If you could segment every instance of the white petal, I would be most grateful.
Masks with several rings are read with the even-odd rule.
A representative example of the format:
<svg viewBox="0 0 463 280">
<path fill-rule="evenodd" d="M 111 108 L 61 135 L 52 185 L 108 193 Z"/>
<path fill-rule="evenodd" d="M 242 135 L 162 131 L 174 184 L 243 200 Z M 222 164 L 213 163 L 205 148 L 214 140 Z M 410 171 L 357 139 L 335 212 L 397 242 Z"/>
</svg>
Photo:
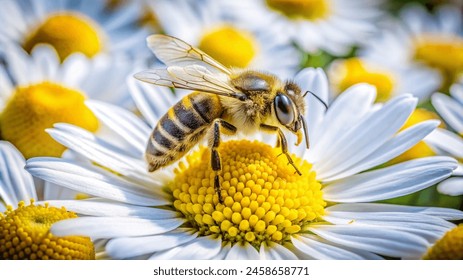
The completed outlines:
<svg viewBox="0 0 463 280">
<path fill-rule="evenodd" d="M 178 229 L 173 231 L 158 235 L 135 237 L 127 237 L 111 239 L 106 246 L 106 250 L 111 257 L 115 259 L 125 259 L 142 255 L 149 254 L 170 249 L 191 241 L 197 237 L 197 233 L 192 232 L 184 229 Z"/>
<path fill-rule="evenodd" d="M 88 236 L 94 239 L 122 237 L 153 235 L 160 234 L 168 232 L 177 228 L 185 222 L 181 219 L 173 219 L 151 220 L 138 218 L 122 217 L 79 217 L 79 218 L 63 220 L 52 225 L 51 232 L 57 236 L 70 236 L 68 235 Z"/>
<path fill-rule="evenodd" d="M 418 33 L 422 32 L 425 24 L 433 21 L 431 17 L 425 10 L 421 5 L 415 5 L 417 4 L 408 6 L 400 11 L 400 16 L 406 24 L 410 29 L 410 31 L 414 33 Z"/>
<path fill-rule="evenodd" d="M 369 212 L 371 213 L 376 212 L 383 213 L 392 212 L 411 213 L 422 214 L 447 220 L 459 220 L 463 219 L 463 211 L 455 209 L 448 208 L 430 207 L 426 207 L 410 206 L 389 204 L 375 203 L 351 203 L 347 204 L 338 204 L 331 206 L 327 209 L 336 211 L 355 212 L 363 213 L 364 212 Z"/>
<path fill-rule="evenodd" d="M 44 201 L 40 203 L 47 203 L 52 206 L 58 207 L 65 207 L 67 210 L 87 216 L 110 217 L 132 217 L 156 220 L 161 219 L 179 218 L 179 212 L 168 210 L 150 207 L 136 206 L 124 203 L 112 202 L 94 198 L 86 200 L 54 200 Z"/>
<path fill-rule="evenodd" d="M 358 162 L 373 152 L 380 147 L 401 128 L 415 107 L 417 102 L 416 98 L 406 95 L 402 95 L 387 103 L 379 110 L 373 114 L 359 122 L 340 136 L 336 137 L 331 143 L 332 145 L 324 152 L 324 160 L 319 162 L 315 163 L 313 169 L 317 171 L 317 178 L 324 180 L 348 167 Z"/>
<path fill-rule="evenodd" d="M 7 205 L 11 205 L 15 208 L 17 206 L 18 202 L 22 200 L 28 203 L 30 199 L 38 200 L 34 182 L 31 175 L 24 170 L 25 160 L 21 153 L 10 143 L 5 141 L 0 141 L 0 197 Z"/>
<path fill-rule="evenodd" d="M 453 175 L 456 176 L 463 176 L 463 165 L 462 163 L 458 163 L 458 164 L 457 168 L 453 171 Z"/>
<path fill-rule="evenodd" d="M 300 86 L 303 92 L 307 90 L 311 92 L 319 98 L 328 105 L 328 83 L 326 75 L 321 68 L 316 69 L 312 68 L 305 68 L 296 75 L 295 79 L 296 83 Z M 317 134 L 318 126 L 322 120 L 325 113 L 326 109 L 320 100 L 311 94 L 308 94 L 308 97 L 306 97 L 307 111 L 305 116 L 308 126 L 309 136 L 314 144 L 317 138 L 316 136 Z"/>
<path fill-rule="evenodd" d="M 20 36 L 24 33 L 27 28 L 26 22 L 22 20 L 25 15 L 17 1 L 3 1 L 2 6 L 2 10 L 0 11 L 3 22 L 9 28 L 2 28 L 0 31 L 1 37 L 0 41 L 16 41 L 20 41 Z"/>
<path fill-rule="evenodd" d="M 432 103 L 438 112 L 442 117 L 452 128 L 458 132 L 463 132 L 463 106 L 448 96 L 440 93 L 437 93 L 432 95 Z"/>
<path fill-rule="evenodd" d="M 134 79 L 135 78 L 129 78 L 127 81 L 132 97 L 136 103 L 137 107 L 148 122 L 150 126 L 154 128 L 157 123 L 162 116 L 167 113 L 168 109 L 178 102 L 183 95 L 178 93 L 177 91 L 175 96 L 169 89 L 162 87 L 152 87 L 152 86 Z"/>
<path fill-rule="evenodd" d="M 124 4 L 123 7 L 114 7 L 116 8 L 120 8 L 115 12 L 117 12 L 117 16 L 113 16 L 108 19 L 105 23 L 105 27 L 107 30 L 111 30 L 120 28 L 138 16 L 138 14 L 139 10 L 138 10 L 136 5 L 132 5 Z M 103 5 L 102 10 L 104 7 Z"/>
<path fill-rule="evenodd" d="M 366 113 L 370 111 L 372 105 L 375 98 L 375 87 L 365 84 L 360 84 L 350 88 L 338 97 L 331 105 L 322 121 L 319 125 L 321 129 L 320 133 L 316 133 L 316 138 L 311 148 L 308 152 L 306 157 L 308 161 L 314 163 L 323 160 L 324 152 L 334 143 L 331 143 L 349 128 L 358 123 L 358 120 L 363 117 Z"/>
<path fill-rule="evenodd" d="M 211 259 L 215 257 L 220 251 L 222 245 L 222 241 L 219 237 L 215 239 L 207 236 L 205 237 L 200 237 L 195 239 L 191 242 L 187 244 L 176 247 L 172 249 L 154 254 L 150 259 L 167 260 L 196 260 Z"/>
<path fill-rule="evenodd" d="M 299 235 L 297 236 L 291 237 L 291 241 L 294 246 L 300 251 L 314 259 L 327 260 L 361 260 L 366 258 L 362 255 L 358 254 L 343 247 L 324 240 L 317 236 L 309 235 Z M 379 256 L 369 253 L 368 255 L 369 259 L 379 259 Z"/>
<path fill-rule="evenodd" d="M 399 258 L 422 253 L 427 249 L 428 242 L 424 239 L 412 234 L 378 226 L 365 226 L 343 225 L 317 225 L 309 228 L 309 230 L 326 239 L 332 242 L 340 244 L 348 247 L 365 250 L 377 254 Z"/>
<path fill-rule="evenodd" d="M 222 244 L 222 247 L 219 253 L 213 258 L 211 259 L 218 260 L 224 260 L 226 257 L 231 248 L 231 244 L 232 243 L 228 242 L 224 244 Z"/>
<path fill-rule="evenodd" d="M 463 178 L 461 177 L 452 177 L 442 182 L 438 185 L 437 189 L 440 193 L 453 196 L 463 195 Z"/>
<path fill-rule="evenodd" d="M 22 49 L 18 47 L 11 45 L 5 45 L 4 48 L 6 54 L 5 59 L 9 67 L 9 71 L 12 77 L 16 84 L 25 85 L 38 80 L 38 74 L 34 66 L 36 66 L 31 63 L 31 59 L 27 53 Z"/>
<path fill-rule="evenodd" d="M 329 201 L 338 202 L 368 202 L 387 199 L 401 196 L 418 191 L 437 183 L 450 176 L 452 172 L 456 167 L 456 161 L 448 157 L 428 157 L 408 161 L 384 168 L 359 174 L 327 184 L 324 189 L 324 199 Z"/>
<path fill-rule="evenodd" d="M 459 10 L 454 8 L 454 6 L 450 5 L 443 5 L 436 8 L 436 19 L 439 24 L 439 29 L 444 33 L 457 33 L 461 30 L 462 22 L 462 16 Z"/>
<path fill-rule="evenodd" d="M 461 104 L 463 104 L 463 82 L 461 82 L 457 84 L 453 84 L 450 89 L 450 92 L 451 96 Z"/>
<path fill-rule="evenodd" d="M 75 191 L 50 182 L 44 182 L 43 191 L 43 200 L 68 200 L 66 199 L 72 200 L 77 198 L 79 194 L 79 193 Z"/>
<path fill-rule="evenodd" d="M 143 155 L 151 129 L 137 117 L 132 113 L 117 106 L 97 101 L 91 101 L 89 100 L 84 103 L 94 112 L 97 117 L 111 129 L 118 134 L 135 148 L 139 150 Z"/>
<path fill-rule="evenodd" d="M 0 110 L 3 110 L 3 106 L 5 105 L 7 101 L 9 96 L 13 93 L 14 87 L 8 73 L 7 73 L 5 68 L 1 67 L 0 70 Z"/>
<path fill-rule="evenodd" d="M 64 84 L 70 87 L 77 88 L 81 88 L 83 82 L 85 84 L 85 79 L 89 77 L 88 72 L 91 65 L 90 61 L 86 56 L 81 53 L 74 53 L 65 59 L 62 64 L 60 69 L 57 73 L 55 80 Z"/>
<path fill-rule="evenodd" d="M 277 243 L 273 242 L 269 242 L 269 244 L 268 245 L 265 241 L 261 244 L 260 251 L 260 259 L 267 260 L 296 260 L 298 259 L 296 255 L 287 248 Z"/>
<path fill-rule="evenodd" d="M 237 243 L 233 245 L 233 246 L 228 253 L 226 257 L 226 259 L 231 260 L 256 260 L 260 259 L 260 256 L 256 249 L 247 242 L 244 242 L 244 244 Z"/>
<path fill-rule="evenodd" d="M 450 229 L 454 227 L 454 224 L 443 219 L 422 214 L 415 213 L 393 212 L 357 212 L 335 211 L 332 209 L 327 209 L 327 212 L 323 219 L 328 222 L 338 225 L 373 225 L 396 229 L 404 232 L 408 232 L 424 238 L 431 243 L 438 239 Z"/>
<path fill-rule="evenodd" d="M 346 170 L 328 178 L 329 181 L 340 179 L 361 172 L 379 165 L 392 159 L 406 151 L 420 141 L 427 135 L 433 131 L 439 124 L 439 122 L 434 120 L 425 121 L 406 129 L 387 141 L 379 148 L 351 168 L 346 168 Z"/>
<path fill-rule="evenodd" d="M 37 70 L 41 72 L 43 76 L 44 80 L 53 80 L 55 79 L 59 64 L 59 59 L 57 56 L 56 51 L 49 47 L 39 46 L 36 48 L 34 50 L 32 58 L 37 67 Z"/>
<path fill-rule="evenodd" d="M 444 129 L 438 128 L 430 134 L 424 140 L 439 149 L 444 151 L 454 157 L 463 158 L 463 138 L 456 134 Z"/>
<path fill-rule="evenodd" d="M 156 181 L 150 176 L 146 170 L 145 161 L 141 158 L 134 158 L 125 151 L 120 148 L 116 147 L 102 139 L 78 127 L 66 124 L 55 124 L 55 128 L 46 130 L 55 140 L 70 149 L 89 159 L 89 160 L 116 172 L 142 184 L 151 184 L 156 185 Z"/>
<path fill-rule="evenodd" d="M 32 175 L 53 183 L 81 192 L 89 194 L 93 196 L 105 198 L 112 200 L 139 205 L 150 206 L 170 204 L 156 188 L 149 190 L 145 189 L 140 186 L 127 181 L 109 172 L 104 173 L 82 167 L 68 160 L 53 158 L 34 158 L 27 161 L 26 168 Z"/>
</svg>

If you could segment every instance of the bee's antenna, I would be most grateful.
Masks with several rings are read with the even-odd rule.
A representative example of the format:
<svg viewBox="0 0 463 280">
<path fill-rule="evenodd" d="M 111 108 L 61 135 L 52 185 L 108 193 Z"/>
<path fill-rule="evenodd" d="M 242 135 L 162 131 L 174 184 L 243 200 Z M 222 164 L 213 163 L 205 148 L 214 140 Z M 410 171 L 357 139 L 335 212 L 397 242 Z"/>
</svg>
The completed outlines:
<svg viewBox="0 0 463 280">
<path fill-rule="evenodd" d="M 308 90 L 304 93 L 303 97 L 304 97 L 309 93 L 313 95 L 316 99 L 324 105 L 326 111 L 327 109 L 328 111 L 328 106 L 322 99 L 312 92 Z"/>
<path fill-rule="evenodd" d="M 308 128 L 306 123 L 305 120 L 301 114 L 299 117 L 300 121 L 301 120 L 304 132 L 304 135 L 306 143 L 306 147 L 308 150 L 310 145 L 309 142 Z"/>
</svg>

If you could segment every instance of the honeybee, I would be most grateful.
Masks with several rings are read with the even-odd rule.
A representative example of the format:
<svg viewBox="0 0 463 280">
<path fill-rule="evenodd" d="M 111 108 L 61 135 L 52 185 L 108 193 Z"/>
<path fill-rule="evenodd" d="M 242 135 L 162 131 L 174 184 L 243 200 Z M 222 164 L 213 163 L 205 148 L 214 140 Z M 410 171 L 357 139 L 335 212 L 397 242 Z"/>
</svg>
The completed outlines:
<svg viewBox="0 0 463 280">
<path fill-rule="evenodd" d="M 302 129 L 303 129 L 307 150 L 309 146 L 307 126 L 303 117 L 305 110 L 304 95 L 299 86 L 290 81 L 282 81 L 273 75 L 253 70 L 229 69 L 212 58 L 202 51 L 177 38 L 159 34 L 147 37 L 148 45 L 158 59 L 167 66 L 162 69 L 151 69 L 135 74 L 136 79 L 158 85 L 195 91 L 175 104 L 158 122 L 151 135 L 146 148 L 145 156 L 151 172 L 178 160 L 207 135 L 208 142 L 211 152 L 211 168 L 215 172 L 214 186 L 219 202 L 223 203 L 219 178 L 222 168 L 220 155 L 218 151 L 222 134 L 233 135 L 239 130 L 245 133 L 251 133 L 259 130 L 277 134 L 278 138 L 277 145 L 298 174 L 302 175 L 288 152 L 288 145 L 282 127 L 297 135 L 297 146 L 302 140 Z"/>
</svg>

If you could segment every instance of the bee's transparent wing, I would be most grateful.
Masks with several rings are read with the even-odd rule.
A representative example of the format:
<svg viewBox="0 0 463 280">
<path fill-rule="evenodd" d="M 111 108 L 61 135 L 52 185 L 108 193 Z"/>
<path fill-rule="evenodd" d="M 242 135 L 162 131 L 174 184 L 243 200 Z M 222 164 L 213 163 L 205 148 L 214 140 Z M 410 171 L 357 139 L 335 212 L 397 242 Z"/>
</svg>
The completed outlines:
<svg viewBox="0 0 463 280">
<path fill-rule="evenodd" d="M 218 62 L 202 51 L 179 39 L 174 37 L 158 34 L 148 36 L 147 41 L 148 45 L 158 59 L 168 66 L 177 66 L 184 67 L 190 65 L 200 65 L 206 68 L 211 72 L 222 73 L 230 75 L 230 70 Z"/>
<path fill-rule="evenodd" d="M 244 94 L 236 91 L 229 83 L 229 79 L 228 75 L 221 73 L 214 73 L 205 67 L 198 65 L 190 65 L 185 67 L 173 66 L 168 67 L 165 69 L 151 69 L 135 74 L 135 78 L 150 83 L 158 85 L 205 92 L 238 98 L 243 98 Z"/>
</svg>

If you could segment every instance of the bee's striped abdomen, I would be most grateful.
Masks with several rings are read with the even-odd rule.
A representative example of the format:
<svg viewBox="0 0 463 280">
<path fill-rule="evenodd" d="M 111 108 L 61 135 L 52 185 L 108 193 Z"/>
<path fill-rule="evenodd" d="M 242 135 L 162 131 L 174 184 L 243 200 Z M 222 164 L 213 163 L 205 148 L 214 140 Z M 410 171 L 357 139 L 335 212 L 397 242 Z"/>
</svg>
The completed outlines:
<svg viewBox="0 0 463 280">
<path fill-rule="evenodd" d="M 147 145 L 146 154 L 146 158 L 149 164 L 149 170 L 153 171 L 161 167 L 171 163 L 184 155 L 189 150 L 202 138 L 209 127 L 212 121 L 220 116 L 222 112 L 222 107 L 219 98 L 215 95 L 204 93 L 195 92 L 185 97 L 173 106 L 169 110 L 159 121 L 152 133 Z"/>
</svg>

